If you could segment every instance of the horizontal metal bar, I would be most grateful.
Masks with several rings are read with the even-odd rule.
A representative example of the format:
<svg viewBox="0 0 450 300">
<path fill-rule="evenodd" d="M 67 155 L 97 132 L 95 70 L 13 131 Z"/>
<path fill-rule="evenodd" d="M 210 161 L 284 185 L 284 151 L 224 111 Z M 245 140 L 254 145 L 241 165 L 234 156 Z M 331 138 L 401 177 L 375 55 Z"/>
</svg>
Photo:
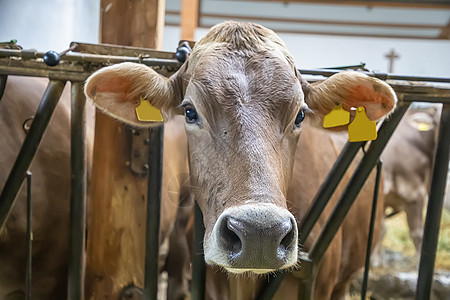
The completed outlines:
<svg viewBox="0 0 450 300">
<path fill-rule="evenodd" d="M 85 62 L 114 64 L 124 62 L 129 62 L 142 63 L 149 66 L 163 66 L 177 68 L 181 66 L 181 63 L 176 59 L 145 57 L 146 56 L 137 57 L 125 56 L 109 55 L 105 55 L 85 53 L 79 53 L 75 52 L 73 53 L 68 53 L 62 56 L 61 57 L 61 61 L 84 63 Z M 44 57 L 45 53 L 39 52 L 28 52 L 21 50 L 4 49 L 0 49 L 0 57 L 20 57 L 26 59 L 39 59 Z"/>
<path fill-rule="evenodd" d="M 383 80 L 397 80 L 416 81 L 437 82 L 446 83 L 450 83 L 450 78 L 443 77 L 421 76 L 399 75 L 390 74 L 386 73 L 377 73 L 373 72 L 357 71 L 367 75 L 373 77 Z M 342 71 L 343 70 L 327 69 L 299 69 L 300 74 L 315 75 L 319 75 L 327 77 L 331 76 Z"/>
<path fill-rule="evenodd" d="M 404 95 L 402 99 L 403 102 L 422 102 L 441 103 L 450 104 L 450 97 L 433 96 L 423 95 L 411 95 L 407 94 L 409 95 Z"/>
<path fill-rule="evenodd" d="M 395 112 L 391 115 L 389 119 L 384 122 L 380 128 L 378 138 L 370 144 L 369 148 L 353 174 L 338 202 L 318 238 L 310 250 L 309 254 L 314 263 L 318 264 L 322 258 L 350 208 L 370 173 L 377 162 L 381 153 L 404 114 L 409 106 L 409 104 L 399 106 Z"/>
<path fill-rule="evenodd" d="M 450 105 L 443 105 L 439 129 L 439 137 L 435 157 L 427 209 L 421 253 L 419 272 L 417 283 L 416 299 L 430 299 L 431 288 L 433 277 L 436 252 L 442 214 L 444 194 L 446 186 L 449 159 L 450 139 Z"/>
<path fill-rule="evenodd" d="M 81 72 L 83 73 L 73 72 L 59 71 L 43 69 L 39 69 L 24 67 L 13 67 L 6 65 L 0 64 L 0 75 L 10 75 L 25 76 L 42 77 L 46 77 L 51 79 L 60 80 L 67 81 L 65 80 L 72 81 L 84 81 L 90 76 L 92 72 Z"/>
<path fill-rule="evenodd" d="M 69 46 L 75 48 L 73 52 L 83 53 L 87 53 L 103 55 L 109 55 L 145 57 L 151 57 L 158 58 L 171 59 L 175 58 L 175 52 L 160 51 L 158 50 L 147 48 L 127 46 L 120 45 L 106 44 L 96 44 L 77 42 L 71 42 Z"/>
<path fill-rule="evenodd" d="M 63 90 L 65 82 L 61 81 L 50 81 L 39 106 L 29 132 L 23 144 L 13 167 L 2 191 L 0 195 L 0 228 L 3 227 L 12 209 L 17 193 L 19 190 L 25 175 L 26 170 L 28 169 L 33 158 L 36 152 L 40 142 L 49 122 Z"/>
</svg>

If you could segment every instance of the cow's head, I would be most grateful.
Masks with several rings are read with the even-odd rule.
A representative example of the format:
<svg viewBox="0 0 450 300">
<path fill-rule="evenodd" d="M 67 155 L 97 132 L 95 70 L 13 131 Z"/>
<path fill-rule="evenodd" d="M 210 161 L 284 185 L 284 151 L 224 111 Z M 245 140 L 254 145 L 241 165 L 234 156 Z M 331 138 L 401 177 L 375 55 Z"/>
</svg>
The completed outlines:
<svg viewBox="0 0 450 300">
<path fill-rule="evenodd" d="M 391 88 L 384 83 L 356 72 L 345 72 L 334 76 L 321 83 L 311 85 L 301 79 L 294 65 L 293 59 L 282 42 L 275 33 L 259 25 L 246 23 L 226 22 L 213 27 L 203 39 L 196 44 L 191 55 L 178 72 L 169 78 L 165 78 L 144 65 L 125 63 L 105 68 L 92 75 L 86 83 L 85 93 L 99 108 L 117 119 L 136 126 L 152 126 L 138 121 L 135 112 L 140 96 L 150 99 L 153 105 L 160 108 L 167 117 L 184 107 L 189 150 L 191 180 L 198 203 L 203 213 L 206 230 L 204 241 L 206 263 L 219 265 L 234 273 L 248 271 L 263 273 L 293 266 L 297 261 L 297 222 L 288 210 L 286 198 L 293 164 L 293 159 L 303 120 L 307 111 L 312 111 L 316 117 L 324 116 L 339 102 L 346 108 L 364 106 L 370 119 L 375 120 L 390 112 L 395 106 L 395 96 Z"/>
</svg>

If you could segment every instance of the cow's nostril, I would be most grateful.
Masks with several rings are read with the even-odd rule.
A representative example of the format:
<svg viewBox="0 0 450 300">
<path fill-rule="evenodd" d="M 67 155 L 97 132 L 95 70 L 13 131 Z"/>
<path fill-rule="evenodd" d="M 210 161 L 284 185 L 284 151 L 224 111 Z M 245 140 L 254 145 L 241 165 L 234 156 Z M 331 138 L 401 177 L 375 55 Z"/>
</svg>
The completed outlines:
<svg viewBox="0 0 450 300">
<path fill-rule="evenodd" d="M 231 256 L 234 256 L 240 253 L 242 249 L 242 243 L 241 239 L 238 234 L 239 234 L 239 230 L 235 226 L 234 222 L 230 218 L 226 218 L 223 222 L 220 231 L 222 239 L 223 247 L 223 248 L 227 250 Z"/>
<path fill-rule="evenodd" d="M 280 243 L 279 250 L 285 252 L 285 251 L 290 249 L 296 241 L 295 240 L 295 225 L 291 222 L 293 222 L 291 219 L 288 228 L 286 225 L 286 233 Z"/>
</svg>

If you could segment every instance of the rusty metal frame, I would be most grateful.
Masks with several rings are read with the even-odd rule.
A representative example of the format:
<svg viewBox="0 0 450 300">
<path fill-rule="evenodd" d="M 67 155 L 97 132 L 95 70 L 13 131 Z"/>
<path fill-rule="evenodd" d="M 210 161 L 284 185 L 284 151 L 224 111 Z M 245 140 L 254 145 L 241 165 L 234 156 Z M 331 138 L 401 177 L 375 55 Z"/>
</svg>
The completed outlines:
<svg viewBox="0 0 450 300">
<path fill-rule="evenodd" d="M 163 75 L 171 74 L 181 66 L 180 62 L 175 59 L 175 53 L 158 51 L 143 48 L 108 45 L 102 45 L 78 43 L 72 43 L 71 47 L 75 52 L 61 55 L 61 62 L 57 66 L 51 67 L 44 64 L 44 53 L 33 50 L 7 49 L 0 49 L 0 92 L 3 92 L 8 75 L 47 77 L 50 81 L 24 143 L 16 161 L 0 194 L 0 228 L 5 223 L 13 207 L 16 197 L 26 173 L 35 154 L 65 85 L 66 80 L 71 81 L 72 86 L 71 95 L 72 99 L 71 116 L 71 169 L 70 226 L 68 280 L 68 292 L 67 299 L 74 300 L 84 299 L 84 282 L 86 233 L 86 127 L 85 104 L 86 100 L 83 91 L 83 84 L 87 77 L 95 71 L 105 66 L 122 62 L 131 62 L 142 63 L 151 67 Z M 153 213 L 148 218 L 146 235 L 147 245 L 151 252 L 155 251 L 153 244 L 158 245 L 159 224 L 151 221 L 159 216 L 161 180 L 162 156 L 154 157 L 150 155 L 152 168 L 149 169 L 149 210 Z M 157 273 L 158 256 L 149 253 L 146 257 L 146 265 L 150 271 L 146 274 L 144 290 L 146 299 L 156 299 Z M 162 155 L 162 129 L 155 133 L 155 145 Z M 27 276 L 27 295 L 31 294 L 29 281 L 31 276 Z M 31 268 L 31 256 L 26 262 Z M 155 171 L 155 164 L 160 166 L 159 171 Z"/>
<path fill-rule="evenodd" d="M 63 55 L 60 65 L 51 68 L 44 64 L 42 58 L 44 54 L 36 51 L 0 49 L 0 75 L 5 82 L 7 75 L 16 75 L 48 77 L 51 81 L 41 105 L 46 106 L 45 102 L 51 101 L 50 107 L 56 105 L 59 92 L 66 80 L 72 81 L 72 151 L 72 176 L 71 215 L 71 258 L 69 274 L 69 285 L 68 300 L 83 299 L 83 283 L 84 269 L 78 266 L 84 266 L 85 224 L 86 213 L 85 202 L 86 170 L 84 166 L 85 157 L 84 114 L 85 100 L 81 90 L 82 82 L 94 71 L 107 65 L 128 61 L 142 63 L 152 67 L 162 74 L 167 75 L 177 70 L 181 65 L 175 58 L 175 53 L 163 52 L 140 48 L 76 43 L 76 52 Z M 425 101 L 445 104 L 440 134 L 439 149 L 435 164 L 445 165 L 442 160 L 448 159 L 448 143 L 445 138 L 448 133 L 450 94 L 449 79 L 433 77 L 395 76 L 388 74 L 367 74 L 387 81 L 395 90 L 401 103 L 408 103 L 414 101 Z M 6 184 L 0 197 L 0 224 L 4 223 L 14 203 L 15 196 L 21 184 L 32 158 L 51 115 L 52 109 L 43 108 L 43 122 L 36 116 L 29 134 L 33 150 L 19 156 L 16 163 L 20 167 L 14 167 L 9 177 L 15 182 L 13 189 Z M 319 192 L 305 222 L 304 228 L 313 226 L 317 217 L 352 160 L 362 143 L 348 143 Z M 196 210 L 195 242 L 194 271 L 193 277 L 198 279 L 193 285 L 192 299 L 203 299 L 205 288 L 204 281 L 205 275 L 204 259 L 202 255 L 201 242 L 204 228 L 201 219 L 201 211 Z M 363 174 L 371 171 L 381 151 L 405 110 L 405 106 L 401 106 L 397 113 L 398 117 L 393 117 L 384 126 L 388 134 L 379 133 L 379 141 L 373 142 L 359 168 Z M 432 220 L 440 220 L 442 201 L 443 187 L 445 180 L 441 176 L 445 169 L 435 167 L 433 178 L 429 206 L 430 218 L 427 214 L 426 228 L 435 228 L 436 224 Z M 419 277 L 428 279 L 418 286 L 418 293 L 429 294 L 433 270 L 430 266 L 435 260 L 423 249 Z M 330 222 L 324 235 L 333 234 L 353 200 L 343 196 L 339 202 L 345 202 L 343 210 L 336 207 L 334 220 Z M 279 275 L 264 288 L 257 299 L 271 299 L 282 279 L 283 274 Z M 299 70 L 304 75 L 316 75 L 310 81 L 323 80 L 323 76 L 329 76 L 340 71 L 334 70 Z M 326 247 L 328 238 L 313 247 L 310 256 L 320 261 L 320 257 Z M 305 274 L 314 274 L 316 262 L 306 255 L 302 258 L 306 263 L 304 264 Z M 425 231 L 424 241 L 429 240 L 432 247 L 436 241 L 436 236 L 429 237 Z M 312 276 L 304 281 L 309 287 L 305 291 L 311 291 Z M 346 194 L 354 194 L 358 192 L 349 187 Z M 158 182 L 158 175 L 152 175 L 152 181 Z M 147 230 L 147 238 L 154 236 Z M 152 198 L 160 198 L 156 193 Z M 159 166 L 161 162 L 153 162 Z M 160 143 L 157 148 L 162 149 Z M 149 291 L 147 287 L 143 289 Z"/>
</svg>

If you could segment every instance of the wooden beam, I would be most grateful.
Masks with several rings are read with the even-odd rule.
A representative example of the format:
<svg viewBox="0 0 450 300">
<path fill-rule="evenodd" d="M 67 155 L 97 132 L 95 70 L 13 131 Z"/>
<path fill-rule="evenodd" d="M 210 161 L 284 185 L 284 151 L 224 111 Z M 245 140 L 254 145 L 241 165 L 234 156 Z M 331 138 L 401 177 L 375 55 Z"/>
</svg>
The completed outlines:
<svg viewBox="0 0 450 300">
<path fill-rule="evenodd" d="M 189 40 L 193 41 L 194 39 L 195 30 L 198 26 L 199 12 L 199 0 L 182 0 L 181 15 L 181 40 Z"/>
<path fill-rule="evenodd" d="M 87 243 L 86 288 L 86 299 L 119 299 L 119 294 L 123 287 L 131 284 L 142 287 L 144 282 L 145 226 L 145 202 L 147 191 L 147 179 L 133 175 L 129 167 L 131 134 L 129 128 L 101 113 L 97 112 L 96 117 L 95 140 L 92 172 L 91 195 L 89 206 L 89 213 Z M 137 1 L 119 0 L 101 0 L 101 23 L 100 38 L 102 43 L 153 48 L 161 48 L 164 17 L 165 0 L 141 0 Z"/>
<path fill-rule="evenodd" d="M 365 27 L 374 27 L 395 28 L 418 29 L 440 29 L 443 27 L 441 25 L 429 24 L 405 23 L 397 23 L 375 22 L 347 21 L 334 20 L 320 19 L 308 19 L 280 18 L 264 17 L 256 16 L 232 15 L 210 14 L 201 14 L 201 17 L 208 18 L 243 20 L 261 22 L 272 22 L 287 23 L 308 24 L 327 25 Z M 172 12 L 167 12 L 167 14 L 172 14 Z"/>
<path fill-rule="evenodd" d="M 372 0 L 368 1 L 354 0 L 247 0 L 247 1 L 270 2 L 297 3 L 319 4 L 338 5 L 345 5 L 368 6 L 372 7 L 379 6 L 390 7 L 413 8 L 429 8 L 434 9 L 445 8 L 450 9 L 450 4 L 448 0 L 387 0 Z M 230 0 L 233 1 L 240 1 L 238 0 Z"/>
<path fill-rule="evenodd" d="M 301 19 L 279 18 L 275 18 L 252 16 L 243 16 L 212 14 L 201 14 L 200 17 L 214 18 L 221 19 L 239 20 L 255 22 L 273 22 L 307 24 L 330 25 L 361 27 L 375 27 L 394 28 L 417 29 L 443 29 L 439 37 L 431 36 L 425 36 L 410 34 L 411 35 L 401 34 L 384 34 L 357 32 L 348 33 L 335 31 L 333 31 L 331 26 L 329 31 L 300 30 L 298 29 L 284 29 L 280 30 L 273 28 L 277 33 L 304 34 L 323 35 L 346 36 L 366 37 L 389 38 L 422 39 L 450 39 L 450 38 L 446 38 L 446 32 L 450 32 L 449 26 L 443 28 L 442 25 L 424 24 L 396 23 L 386 23 L 364 22 L 342 21 L 320 20 Z M 166 15 L 179 15 L 179 12 L 173 11 L 166 11 Z M 179 26 L 180 24 L 176 23 L 166 22 L 166 25 L 173 26 Z M 197 24 L 199 28 L 210 28 L 201 23 Z"/>
<path fill-rule="evenodd" d="M 441 31 L 438 37 L 438 39 L 450 39 L 450 19 L 446 26 L 442 27 Z"/>
</svg>

